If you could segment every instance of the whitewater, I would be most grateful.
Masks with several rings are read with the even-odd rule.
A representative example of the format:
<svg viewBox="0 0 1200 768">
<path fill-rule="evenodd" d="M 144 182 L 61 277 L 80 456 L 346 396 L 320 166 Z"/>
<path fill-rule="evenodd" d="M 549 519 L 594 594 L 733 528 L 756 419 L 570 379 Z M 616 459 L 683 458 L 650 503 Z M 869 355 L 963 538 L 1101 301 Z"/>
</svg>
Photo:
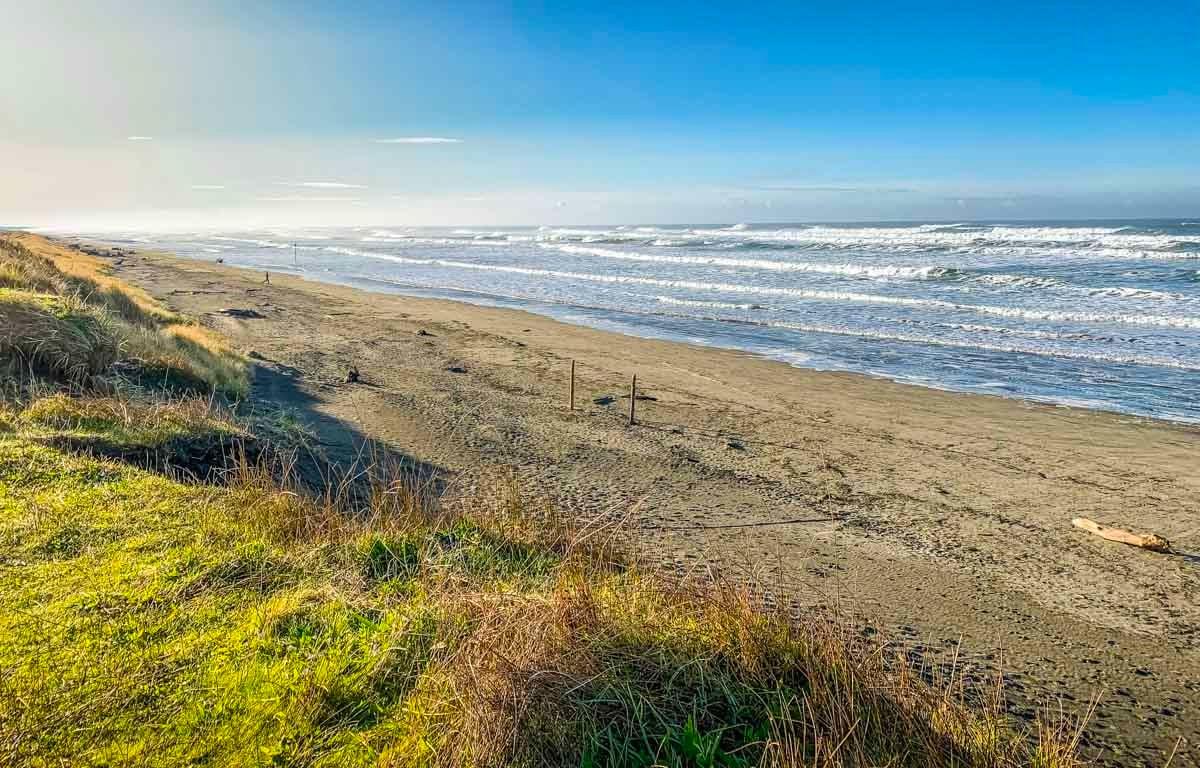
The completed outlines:
<svg viewBox="0 0 1200 768">
<path fill-rule="evenodd" d="M 1087 407 L 1186 422 L 1200 422 L 1200 222 L 1148 221 L 1007 223 L 765 224 L 682 226 L 411 228 L 393 226 L 209 232 L 94 234 L 95 238 L 256 269 L 298 273 L 308 278 L 385 292 L 438 297 L 521 309 L 630 334 L 745 350 L 810 368 L 857 372 L 925 386 Z"/>
</svg>

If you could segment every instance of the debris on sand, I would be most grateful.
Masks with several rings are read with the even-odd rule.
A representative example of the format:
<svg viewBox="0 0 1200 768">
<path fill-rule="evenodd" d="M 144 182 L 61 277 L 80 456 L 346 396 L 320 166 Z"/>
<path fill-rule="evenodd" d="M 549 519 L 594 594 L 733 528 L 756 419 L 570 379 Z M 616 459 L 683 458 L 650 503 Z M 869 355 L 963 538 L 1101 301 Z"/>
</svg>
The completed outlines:
<svg viewBox="0 0 1200 768">
<path fill-rule="evenodd" d="M 467 369 L 465 367 L 458 365 L 450 366 L 445 369 L 449 372 L 463 374 L 467 373 Z"/>
<path fill-rule="evenodd" d="M 416 332 L 417 337 L 418 336 L 432 337 L 435 335 L 424 329 L 421 329 Z"/>
<path fill-rule="evenodd" d="M 239 308 L 228 308 L 217 311 L 218 314 L 240 319 L 263 319 L 267 316 L 253 309 Z"/>
<path fill-rule="evenodd" d="M 1087 518 L 1075 518 L 1071 521 L 1074 526 L 1090 532 L 1104 539 L 1162 553 L 1168 553 L 1172 551 L 1168 540 L 1156 534 L 1135 534 L 1122 529 L 1105 527 Z"/>
<path fill-rule="evenodd" d="M 347 383 L 358 383 L 360 380 L 360 374 L 356 366 L 351 366 L 347 373 L 345 381 Z"/>
<path fill-rule="evenodd" d="M 593 399 L 593 403 L 597 405 L 605 406 L 610 405 L 616 401 L 615 397 L 608 395 L 604 395 Z"/>
<path fill-rule="evenodd" d="M 746 446 L 744 442 L 735 439 L 731 439 L 726 442 L 726 447 L 733 450 L 745 450 Z"/>
</svg>

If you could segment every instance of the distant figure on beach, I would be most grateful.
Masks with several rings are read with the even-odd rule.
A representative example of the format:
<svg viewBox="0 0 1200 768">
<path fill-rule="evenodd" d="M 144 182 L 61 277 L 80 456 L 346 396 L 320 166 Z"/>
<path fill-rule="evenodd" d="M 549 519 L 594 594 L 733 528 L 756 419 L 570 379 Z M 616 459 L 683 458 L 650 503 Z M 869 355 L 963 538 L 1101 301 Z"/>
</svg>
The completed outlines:
<svg viewBox="0 0 1200 768">
<path fill-rule="evenodd" d="M 264 283 L 266 284 L 270 284 L 269 271 L 265 271 L 264 274 Z"/>
</svg>

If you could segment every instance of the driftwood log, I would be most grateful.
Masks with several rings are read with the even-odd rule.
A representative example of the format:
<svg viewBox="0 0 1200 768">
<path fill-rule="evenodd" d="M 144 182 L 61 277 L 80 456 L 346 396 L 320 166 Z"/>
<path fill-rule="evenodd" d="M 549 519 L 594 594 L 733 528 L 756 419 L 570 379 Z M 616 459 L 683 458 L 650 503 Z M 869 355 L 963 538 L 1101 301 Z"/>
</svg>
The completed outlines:
<svg viewBox="0 0 1200 768">
<path fill-rule="evenodd" d="M 1092 520 L 1085 518 L 1075 518 L 1071 521 L 1074 526 L 1090 532 L 1105 539 L 1134 546 L 1153 551 L 1166 553 L 1172 551 L 1168 540 L 1155 534 L 1137 534 L 1117 528 L 1105 527 Z"/>
</svg>

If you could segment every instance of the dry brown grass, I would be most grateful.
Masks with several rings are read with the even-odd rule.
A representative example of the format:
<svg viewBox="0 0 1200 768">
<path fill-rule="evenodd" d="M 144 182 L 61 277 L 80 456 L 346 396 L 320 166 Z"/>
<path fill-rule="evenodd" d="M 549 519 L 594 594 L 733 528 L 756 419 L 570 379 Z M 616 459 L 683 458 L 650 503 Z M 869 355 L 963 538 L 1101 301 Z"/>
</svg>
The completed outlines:
<svg viewBox="0 0 1200 768">
<path fill-rule="evenodd" d="M 248 386 L 245 361 L 215 334 L 162 307 L 145 292 L 112 276 L 110 267 L 100 259 L 37 236 L 19 233 L 0 235 L 0 288 L 14 295 L 25 294 L 27 304 L 45 303 L 45 296 L 55 297 L 60 303 L 97 320 L 119 344 L 118 356 L 111 356 L 111 344 L 100 344 L 96 334 L 73 334 L 50 327 L 43 317 L 9 308 L 6 320 L 8 346 L 0 351 L 14 371 L 21 368 L 78 386 L 120 358 L 136 364 L 129 372 L 138 383 L 196 391 L 216 390 L 235 397 L 243 396 Z M 88 349 L 86 341 L 96 338 L 96 349 Z M 42 350 L 32 358 L 27 350 Z M 28 365 L 31 360 L 42 367 Z"/>
<path fill-rule="evenodd" d="M 182 322 L 183 318 L 163 307 L 145 291 L 111 275 L 111 265 L 99 258 L 78 250 L 66 248 L 41 236 L 25 233 L 13 233 L 2 236 L 7 249 L 21 254 L 25 261 L 40 261 L 50 266 L 49 279 L 57 281 L 59 288 L 53 292 L 62 294 L 70 292 L 79 294 L 91 303 L 104 304 L 125 320 L 135 324 L 152 324 Z M 42 273 L 45 281 L 46 270 L 37 270 Z M 0 260 L 5 257 L 0 249 Z"/>
<path fill-rule="evenodd" d="M 235 486 L 247 495 L 240 507 L 246 523 L 294 546 L 347 546 L 401 566 L 375 569 L 417 583 L 425 608 L 439 618 L 436 647 L 405 698 L 405 713 L 378 762 L 390 766 L 494 766 L 527 765 L 840 767 L 845 766 L 1078 766 L 1076 725 L 1052 711 L 1028 732 L 1006 720 L 998 690 L 969 688 L 958 671 L 935 681 L 914 667 L 910 658 L 881 638 L 868 638 L 828 615 L 791 615 L 756 587 L 704 581 L 682 583 L 641 567 L 627 556 L 612 521 L 578 522 L 522 492 L 511 473 L 501 473 L 471 496 L 442 503 L 402 474 L 374 465 L 363 471 L 371 493 L 358 499 L 343 482 L 316 500 L 279 481 L 280 472 L 242 463 Z M 359 596 L 370 595 L 376 582 L 357 567 L 333 580 Z M 465 531 L 487 543 L 481 555 L 463 556 L 454 550 Z"/>
<path fill-rule="evenodd" d="M 15 410 L 12 421 L 24 435 L 36 434 L 49 429 L 60 434 L 102 434 L 113 444 L 131 444 L 152 447 L 176 438 L 222 435 L 232 441 L 247 434 L 230 413 L 214 402 L 195 398 L 147 400 L 116 396 L 73 397 L 63 393 L 55 393 L 34 399 L 19 410 Z"/>
<path fill-rule="evenodd" d="M 0 288 L 0 373 L 12 381 L 27 380 L 40 375 L 48 376 L 76 387 L 86 385 L 93 377 L 107 369 L 119 356 L 119 341 L 112 323 L 100 312 L 74 299 Z"/>
</svg>

